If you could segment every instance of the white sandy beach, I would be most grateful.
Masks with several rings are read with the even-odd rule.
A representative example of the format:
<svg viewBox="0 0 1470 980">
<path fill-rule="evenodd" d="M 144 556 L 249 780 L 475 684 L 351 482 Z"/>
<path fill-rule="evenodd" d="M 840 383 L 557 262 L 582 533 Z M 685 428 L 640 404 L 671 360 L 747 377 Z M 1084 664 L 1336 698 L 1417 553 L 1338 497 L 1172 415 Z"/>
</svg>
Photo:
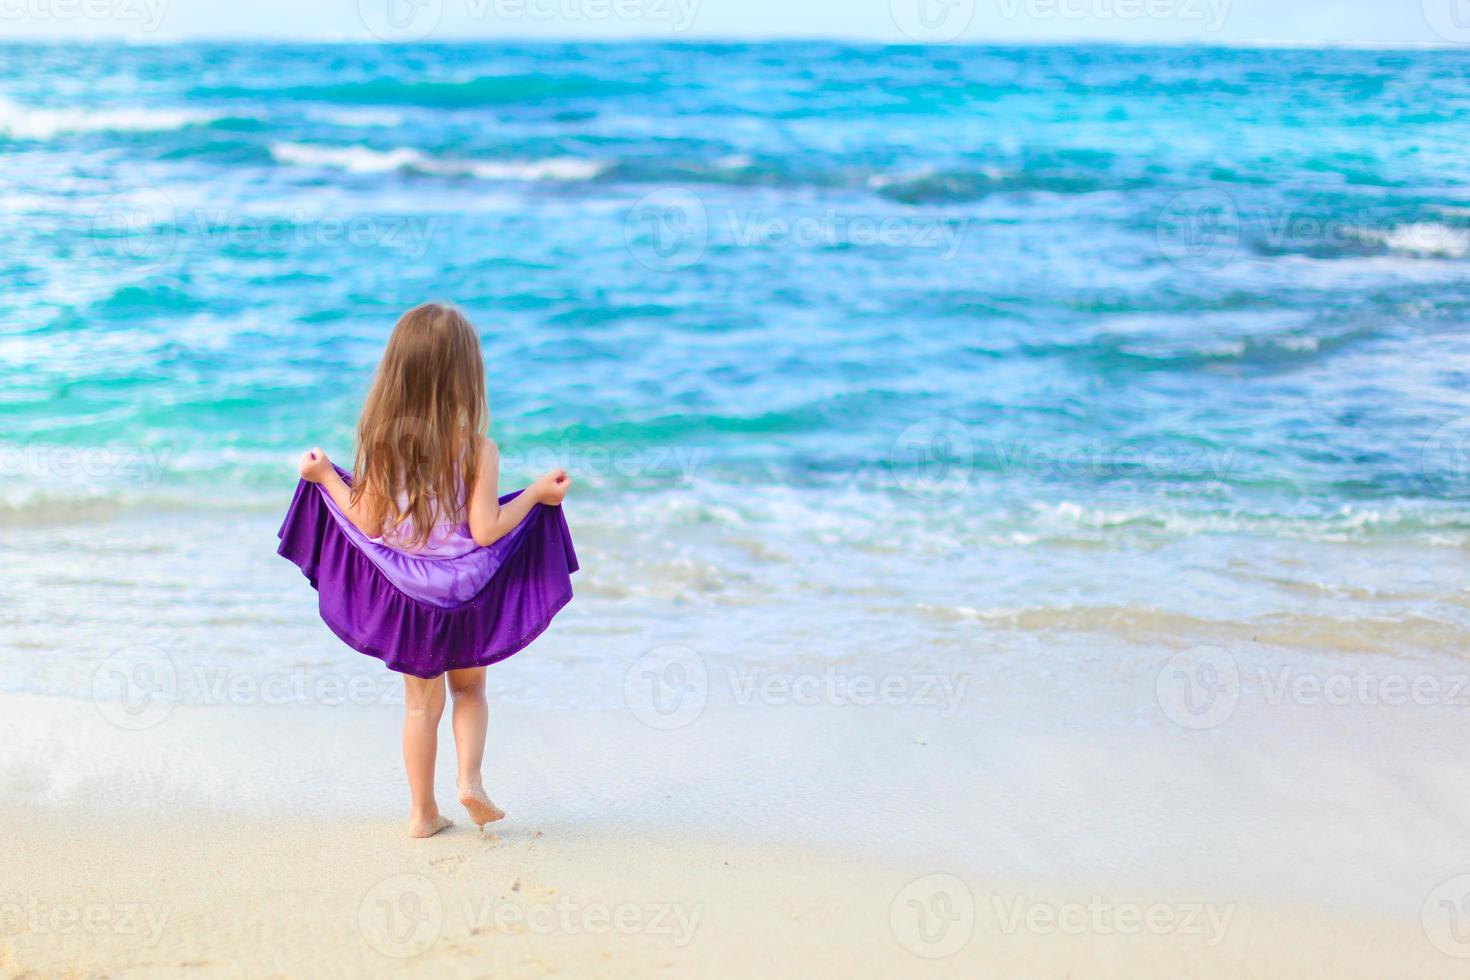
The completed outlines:
<svg viewBox="0 0 1470 980">
<path fill-rule="evenodd" d="M 1456 752 L 1465 709 L 1443 705 L 1278 703 L 1251 682 L 1256 663 L 1243 663 L 1240 702 L 1222 725 L 1192 732 L 1162 718 L 1147 663 L 1064 693 L 1016 674 L 972 677 L 954 711 L 926 704 L 784 703 L 779 693 L 729 704 L 712 678 L 708 707 L 681 727 L 659 731 L 628 711 L 492 708 L 488 787 L 510 816 L 482 836 L 455 811 L 447 722 L 441 742 L 441 805 L 461 823 L 428 842 L 404 838 L 395 706 L 181 704 L 141 731 L 117 726 L 117 705 L 18 694 L 0 697 L 0 825 L 8 844 L 0 896 L 0 970 L 9 975 L 355 976 L 399 967 L 414 975 L 1242 976 L 1463 976 L 1470 950 L 1444 917 L 1470 864 L 1470 790 Z M 1446 662 L 1381 664 L 1379 676 L 1456 671 Z"/>
</svg>

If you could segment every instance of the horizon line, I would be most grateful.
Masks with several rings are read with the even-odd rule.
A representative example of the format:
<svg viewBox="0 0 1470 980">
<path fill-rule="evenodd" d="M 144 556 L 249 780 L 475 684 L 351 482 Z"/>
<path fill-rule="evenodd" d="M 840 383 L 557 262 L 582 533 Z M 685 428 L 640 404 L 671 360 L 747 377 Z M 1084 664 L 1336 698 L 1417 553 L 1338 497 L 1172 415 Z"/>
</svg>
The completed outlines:
<svg viewBox="0 0 1470 980">
<path fill-rule="evenodd" d="M 1191 48 L 1342 50 L 1470 50 L 1470 44 L 1441 40 L 1310 40 L 1279 38 L 1215 39 L 1184 38 L 1147 40 L 1119 38 L 998 38 L 934 42 L 841 35 L 684 35 L 672 37 L 662 34 L 615 37 L 593 37 L 524 35 L 489 38 L 471 35 L 409 41 L 388 41 L 355 35 L 327 34 L 311 37 L 259 34 L 144 35 L 90 36 L 45 35 L 0 39 L 0 47 L 59 44 L 153 46 L 196 44 L 222 44 L 300 46 L 322 45 L 388 47 L 425 47 L 459 45 L 541 44 L 546 45 L 600 45 L 611 46 L 644 44 L 685 45 L 765 45 L 817 43 L 880 47 L 944 48 L 1057 47 L 1105 46 L 1144 48 Z"/>
</svg>

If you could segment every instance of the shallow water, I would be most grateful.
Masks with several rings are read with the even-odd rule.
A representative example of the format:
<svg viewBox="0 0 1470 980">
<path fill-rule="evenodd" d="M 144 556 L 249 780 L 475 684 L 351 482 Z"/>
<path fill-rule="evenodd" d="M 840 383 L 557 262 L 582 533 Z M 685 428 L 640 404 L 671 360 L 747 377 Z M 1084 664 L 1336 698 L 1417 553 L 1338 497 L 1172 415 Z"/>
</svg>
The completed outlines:
<svg viewBox="0 0 1470 980">
<path fill-rule="evenodd" d="M 1456 52 L 1102 48 L 885 48 L 818 45 L 0 47 L 0 468 L 1 658 L 5 686 L 81 691 L 98 659 L 135 643 L 166 644 L 188 663 L 316 670 L 346 654 L 313 618 L 310 591 L 272 551 L 298 448 L 316 443 L 343 458 L 368 376 L 396 314 L 427 298 L 463 304 L 485 340 L 495 427 L 514 482 L 549 465 L 568 465 L 580 482 L 567 508 L 583 561 L 578 603 L 503 683 L 534 700 L 539 678 L 676 641 L 733 662 L 971 661 L 1060 649 L 1260 642 L 1352 654 L 1458 650 L 1466 631 L 1467 419 L 1470 67 Z"/>
</svg>

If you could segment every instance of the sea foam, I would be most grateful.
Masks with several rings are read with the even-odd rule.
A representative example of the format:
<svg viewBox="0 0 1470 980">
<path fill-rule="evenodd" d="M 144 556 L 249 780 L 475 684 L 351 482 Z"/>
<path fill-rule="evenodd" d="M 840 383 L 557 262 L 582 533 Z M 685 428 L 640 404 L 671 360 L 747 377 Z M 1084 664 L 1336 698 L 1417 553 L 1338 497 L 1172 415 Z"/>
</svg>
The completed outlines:
<svg viewBox="0 0 1470 980">
<path fill-rule="evenodd" d="M 45 141 L 63 134 L 101 132 L 150 132 L 174 130 L 210 123 L 222 118 L 221 114 L 209 111 L 178 108 L 156 109 L 131 108 L 93 109 L 74 107 L 44 107 L 26 106 L 0 97 L 0 134 L 18 139 Z"/>
<path fill-rule="evenodd" d="M 335 147 L 277 141 L 270 146 L 271 155 L 277 162 L 288 165 L 328 168 L 363 174 L 405 172 L 442 176 L 470 177 L 488 180 L 527 181 L 583 181 L 593 179 L 606 169 L 606 163 L 571 157 L 558 157 L 535 160 L 480 161 L 433 157 L 416 148 L 402 147 L 382 151 L 359 147 Z"/>
</svg>

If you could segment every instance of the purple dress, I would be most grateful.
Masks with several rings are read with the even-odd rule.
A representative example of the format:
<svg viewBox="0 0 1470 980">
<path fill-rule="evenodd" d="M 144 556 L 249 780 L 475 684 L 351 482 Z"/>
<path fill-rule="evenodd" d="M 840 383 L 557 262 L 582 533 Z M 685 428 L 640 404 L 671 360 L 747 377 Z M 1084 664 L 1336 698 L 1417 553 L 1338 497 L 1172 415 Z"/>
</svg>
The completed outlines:
<svg viewBox="0 0 1470 980">
<path fill-rule="evenodd" d="M 572 597 L 570 575 L 579 568 L 561 506 L 536 505 L 516 528 L 490 545 L 440 548 L 433 554 L 411 554 L 364 535 L 336 506 L 322 487 L 302 480 L 279 532 L 279 553 L 299 566 L 319 594 L 319 612 L 330 629 L 353 649 L 379 659 L 395 671 L 431 679 L 447 670 L 486 666 L 513 655 L 539 636 Z M 503 506 L 523 491 L 499 498 Z M 350 485 L 350 474 L 337 470 Z M 467 526 L 456 531 L 467 538 Z"/>
</svg>

